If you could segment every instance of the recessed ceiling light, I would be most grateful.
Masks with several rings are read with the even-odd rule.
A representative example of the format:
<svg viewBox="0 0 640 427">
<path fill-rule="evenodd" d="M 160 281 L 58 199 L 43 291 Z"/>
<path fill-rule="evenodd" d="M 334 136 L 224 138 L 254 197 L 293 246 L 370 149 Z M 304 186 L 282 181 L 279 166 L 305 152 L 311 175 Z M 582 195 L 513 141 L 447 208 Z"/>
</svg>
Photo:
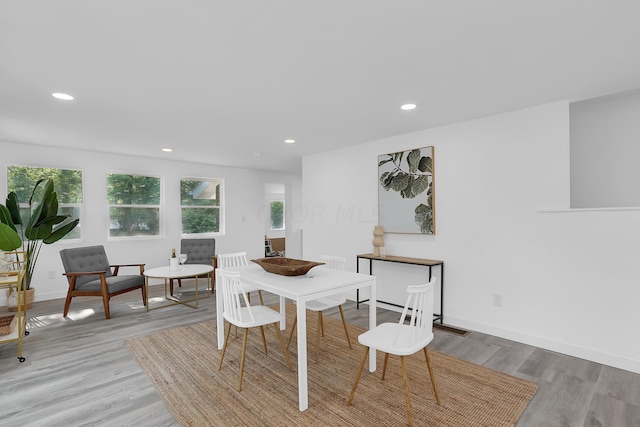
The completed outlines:
<svg viewBox="0 0 640 427">
<path fill-rule="evenodd" d="M 69 101 L 74 99 L 74 97 L 70 95 L 63 93 L 52 93 L 52 96 L 58 99 L 63 100 Z"/>
<path fill-rule="evenodd" d="M 403 110 L 412 110 L 416 108 L 416 104 L 405 104 L 400 107 Z"/>
<path fill-rule="evenodd" d="M 262 156 L 262 153 L 257 151 L 255 152 L 253 152 L 253 156 L 258 157 Z"/>
<path fill-rule="evenodd" d="M 165 152 L 171 152 L 174 150 L 171 148 L 162 148 L 162 151 Z"/>
<path fill-rule="evenodd" d="M 294 139 L 285 139 L 284 142 L 288 144 L 292 144 L 296 142 L 295 141 Z"/>
</svg>

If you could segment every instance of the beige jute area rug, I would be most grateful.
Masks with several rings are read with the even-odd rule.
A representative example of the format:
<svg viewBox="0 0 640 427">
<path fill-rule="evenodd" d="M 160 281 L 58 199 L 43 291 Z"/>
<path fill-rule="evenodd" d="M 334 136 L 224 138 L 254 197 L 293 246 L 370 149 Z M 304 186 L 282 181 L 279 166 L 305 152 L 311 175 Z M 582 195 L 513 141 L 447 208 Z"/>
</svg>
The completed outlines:
<svg viewBox="0 0 640 427">
<path fill-rule="evenodd" d="M 265 355 L 258 329 L 250 330 L 242 392 L 237 392 L 242 331 L 235 340 L 232 333 L 222 369 L 218 371 L 220 352 L 217 348 L 215 320 L 160 332 L 124 341 L 126 346 L 149 377 L 168 408 L 182 426 L 404 426 L 408 424 L 399 359 L 391 355 L 385 380 L 381 380 L 383 354 L 378 351 L 378 369 L 374 374 L 364 370 L 352 406 L 347 402 L 364 348 L 357 343 L 357 337 L 364 329 L 350 325 L 349 330 L 354 348 L 349 349 L 340 321 L 325 316 L 325 337 L 321 338 L 321 350 L 319 364 L 314 359 L 316 318 L 314 313 L 308 317 L 309 379 L 309 409 L 303 412 L 298 411 L 297 375 L 288 369 L 273 327 L 265 330 L 269 351 Z M 414 426 L 448 426 L 455 427 L 474 426 L 514 426 L 537 389 L 537 384 L 430 350 L 442 406 L 436 404 L 423 352 L 407 357 Z M 295 338 L 289 347 L 294 370 L 297 366 Z M 287 312 L 293 317 L 293 309 Z"/>
</svg>

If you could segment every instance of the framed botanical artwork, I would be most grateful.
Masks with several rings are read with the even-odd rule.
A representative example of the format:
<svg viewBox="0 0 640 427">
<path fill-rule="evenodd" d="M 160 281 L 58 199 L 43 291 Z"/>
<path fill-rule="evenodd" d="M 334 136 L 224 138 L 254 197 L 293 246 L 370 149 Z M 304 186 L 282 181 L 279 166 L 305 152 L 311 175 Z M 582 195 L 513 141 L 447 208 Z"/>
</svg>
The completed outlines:
<svg viewBox="0 0 640 427">
<path fill-rule="evenodd" d="M 383 226 L 386 233 L 394 233 L 435 234 L 434 174 L 434 146 L 420 148 L 381 155 L 378 158 L 378 205 L 379 225 Z"/>
</svg>

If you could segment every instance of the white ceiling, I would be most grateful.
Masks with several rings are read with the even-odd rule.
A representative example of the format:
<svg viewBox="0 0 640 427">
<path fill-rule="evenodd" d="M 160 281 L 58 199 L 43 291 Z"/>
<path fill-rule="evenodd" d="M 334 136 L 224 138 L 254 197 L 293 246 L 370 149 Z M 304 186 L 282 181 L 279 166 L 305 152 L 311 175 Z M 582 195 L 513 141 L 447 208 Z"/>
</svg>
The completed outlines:
<svg viewBox="0 0 640 427">
<path fill-rule="evenodd" d="M 640 0 L 526 0 L 253 0 L 231 1 L 195 0 L 52 0 L 17 1 L 3 0 L 0 4 L 0 141 L 63 147 L 254 168 L 300 172 L 301 156 L 441 125 L 563 99 L 579 100 L 640 87 Z M 72 102 L 58 101 L 50 93 L 63 91 L 76 97 Z M 418 109 L 406 113 L 398 107 L 407 102 L 417 103 Z M 283 144 L 285 138 L 297 139 L 296 145 Z M 161 147 L 173 147 L 171 155 L 161 152 Z"/>
</svg>

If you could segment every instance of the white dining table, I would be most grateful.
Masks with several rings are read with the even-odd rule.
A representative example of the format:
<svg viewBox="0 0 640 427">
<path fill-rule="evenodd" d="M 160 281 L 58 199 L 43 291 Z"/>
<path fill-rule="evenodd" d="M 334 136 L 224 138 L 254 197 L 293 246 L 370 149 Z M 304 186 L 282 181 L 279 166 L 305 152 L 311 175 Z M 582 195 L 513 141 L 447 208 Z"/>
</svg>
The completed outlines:
<svg viewBox="0 0 640 427">
<path fill-rule="evenodd" d="M 284 330 L 286 326 L 286 298 L 296 301 L 297 311 L 297 331 L 299 410 L 304 412 L 308 407 L 308 384 L 306 303 L 311 300 L 357 289 L 369 288 L 370 292 L 369 311 L 369 329 L 376 327 L 376 278 L 373 276 L 333 269 L 323 266 L 314 267 L 306 275 L 296 276 L 285 276 L 267 272 L 254 263 L 247 265 L 227 269 L 240 272 L 241 283 L 255 285 L 268 292 L 279 295 L 281 316 L 280 329 Z M 217 320 L 217 331 L 218 349 L 222 349 L 224 342 L 224 320 L 222 314 L 222 300 L 217 289 L 216 294 Z M 374 372 L 376 368 L 376 352 L 372 350 L 369 354 L 369 371 Z M 358 368 L 354 365 L 354 372 Z"/>
</svg>

